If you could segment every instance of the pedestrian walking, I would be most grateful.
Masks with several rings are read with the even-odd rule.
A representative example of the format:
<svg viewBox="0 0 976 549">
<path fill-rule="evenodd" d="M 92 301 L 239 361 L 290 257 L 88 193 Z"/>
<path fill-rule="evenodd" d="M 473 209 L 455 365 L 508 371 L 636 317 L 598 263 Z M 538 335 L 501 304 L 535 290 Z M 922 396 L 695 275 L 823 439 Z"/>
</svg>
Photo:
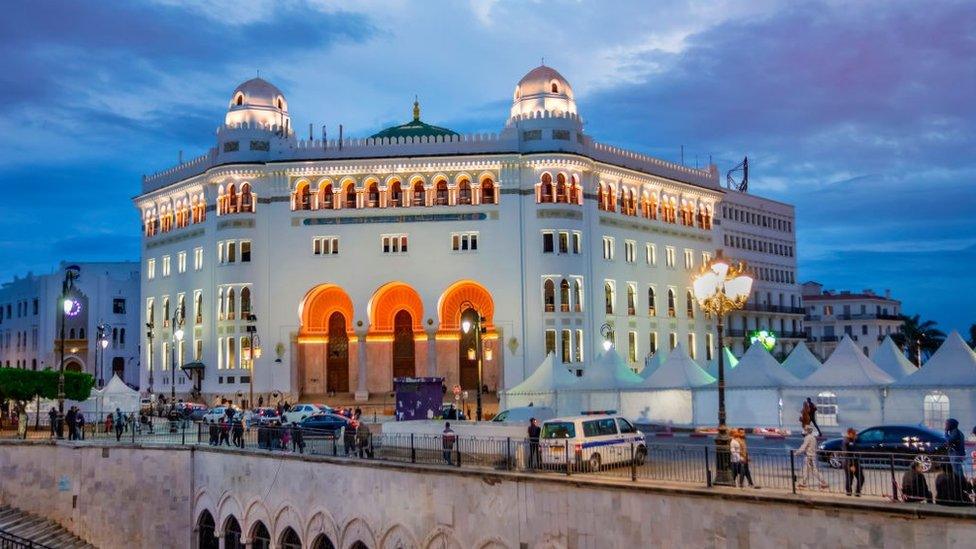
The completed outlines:
<svg viewBox="0 0 976 549">
<path fill-rule="evenodd" d="M 287 429 L 279 429 L 277 430 L 280 435 L 280 441 L 282 451 L 288 451 L 288 447 L 291 442 L 291 430 Z"/>
<path fill-rule="evenodd" d="M 356 437 L 357 428 L 359 423 L 356 419 L 349 419 L 346 423 L 343 434 L 343 448 L 345 456 L 349 456 L 351 452 L 355 453 Z"/>
<path fill-rule="evenodd" d="M 816 420 L 816 416 L 817 408 L 810 397 L 807 397 L 805 404 L 808 411 L 809 421 L 817 431 L 817 437 L 822 436 L 822 433 L 818 425 Z"/>
<path fill-rule="evenodd" d="M 122 436 L 125 425 L 125 419 L 124 415 L 119 408 L 116 408 L 115 416 L 113 422 L 117 441 L 120 441 Z"/>
<path fill-rule="evenodd" d="M 445 427 L 442 433 L 442 441 L 443 457 L 448 465 L 452 465 L 452 454 L 456 440 L 455 432 L 451 428 L 450 423 L 446 421 Z"/>
<path fill-rule="evenodd" d="M 305 445 L 303 433 L 301 428 L 297 422 L 293 422 L 291 425 L 291 438 L 293 447 L 293 451 L 297 450 L 300 453 L 304 453 Z"/>
<path fill-rule="evenodd" d="M 244 431 L 243 426 L 241 420 L 235 420 L 233 423 L 232 433 L 233 441 L 233 446 L 240 448 L 244 448 L 244 441 L 243 437 Z"/>
<path fill-rule="evenodd" d="M 104 433 L 108 434 L 112 433 L 114 429 L 114 415 L 111 411 L 106 416 L 104 422 Z"/>
<path fill-rule="evenodd" d="M 736 429 L 733 434 L 733 441 L 737 445 L 739 457 L 739 476 L 738 481 L 739 487 L 744 487 L 744 482 L 748 482 L 749 486 L 756 489 L 760 488 L 752 479 L 750 467 L 750 456 L 746 439 L 746 434 L 744 429 Z M 736 479 L 733 476 L 733 481 Z"/>
<path fill-rule="evenodd" d="M 56 437 L 57 433 L 57 421 L 58 413 L 56 408 L 52 407 L 48 413 L 50 425 L 51 436 L 52 438 Z"/>
<path fill-rule="evenodd" d="M 74 406 L 71 406 L 65 416 L 65 420 L 67 425 L 68 431 L 68 440 L 77 440 L 76 409 Z"/>
<path fill-rule="evenodd" d="M 372 453 L 370 445 L 371 437 L 371 433 L 368 425 L 359 419 L 356 434 L 356 445 L 359 458 L 372 458 Z"/>
<path fill-rule="evenodd" d="M 902 499 L 906 502 L 924 502 L 933 503 L 933 495 L 930 490 L 925 477 L 921 470 L 921 464 L 913 461 L 909 470 L 904 473 L 902 480 Z"/>
<path fill-rule="evenodd" d="M 940 505 L 953 506 L 973 506 L 973 486 L 964 476 L 956 474 L 956 466 L 951 463 L 945 463 L 942 467 L 942 472 L 936 477 L 936 488 L 935 503 Z"/>
<path fill-rule="evenodd" d="M 819 470 L 816 457 L 817 447 L 817 438 L 813 433 L 813 429 L 809 425 L 804 428 L 804 438 L 801 445 L 795 452 L 803 457 L 804 461 L 802 472 L 802 480 L 796 485 L 801 488 L 805 488 L 812 478 L 818 481 L 821 489 L 828 489 L 828 484 L 821 474 Z"/>
<path fill-rule="evenodd" d="M 852 496 L 852 485 L 856 480 L 855 497 L 860 497 L 865 478 L 862 468 L 859 455 L 855 450 L 855 444 L 857 433 L 853 428 L 848 428 L 845 436 L 842 442 L 842 447 L 845 478 L 845 491 L 848 496 Z"/>
<path fill-rule="evenodd" d="M 85 440 L 85 430 L 86 422 L 85 417 L 82 411 L 79 408 L 76 412 L 76 423 L 78 430 L 79 435 L 81 440 Z"/>
<path fill-rule="evenodd" d="M 729 446 L 729 455 L 733 486 L 738 485 L 741 489 L 742 485 L 742 470 L 741 465 L 742 459 L 741 450 L 741 446 L 738 435 L 738 430 L 733 428 L 731 431 L 731 436 Z"/>
<path fill-rule="evenodd" d="M 528 468 L 541 467 L 542 463 L 540 449 L 540 444 L 541 428 L 538 424 L 538 420 L 534 417 L 532 417 L 527 431 L 529 445 Z"/>
<path fill-rule="evenodd" d="M 947 451 L 949 462 L 955 471 L 955 475 L 959 477 L 964 477 L 963 464 L 965 460 L 965 440 L 964 436 L 959 428 L 959 422 L 953 418 L 948 418 L 945 423 L 945 436 L 947 440 Z"/>
<path fill-rule="evenodd" d="M 230 446 L 229 438 L 229 434 L 230 428 L 228 422 L 226 414 L 220 421 L 219 437 L 218 446 L 225 445 Z"/>
</svg>

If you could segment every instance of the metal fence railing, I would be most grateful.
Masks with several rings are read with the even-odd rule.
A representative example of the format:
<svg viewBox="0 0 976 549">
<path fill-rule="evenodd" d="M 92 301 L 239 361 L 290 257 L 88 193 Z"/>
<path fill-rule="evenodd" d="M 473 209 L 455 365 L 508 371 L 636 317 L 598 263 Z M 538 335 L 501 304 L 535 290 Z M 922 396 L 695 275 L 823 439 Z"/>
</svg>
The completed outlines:
<svg viewBox="0 0 976 549">
<path fill-rule="evenodd" d="M 579 475 L 633 482 L 659 481 L 702 486 L 729 484 L 746 488 L 753 486 L 785 492 L 860 496 L 893 501 L 925 502 L 963 506 L 974 506 L 974 490 L 963 471 L 962 461 L 941 455 L 925 455 L 882 453 L 851 453 L 819 451 L 812 459 L 793 450 L 758 448 L 750 450 L 745 461 L 730 464 L 728 478 L 720 472 L 714 445 L 633 442 L 586 447 L 563 440 L 532 441 L 524 438 L 495 438 L 417 434 L 374 434 L 365 422 L 359 429 L 316 430 L 292 426 L 246 426 L 238 422 L 214 424 L 156 418 L 140 422 L 137 414 L 118 431 L 116 422 L 107 430 L 103 422 L 93 424 L 84 441 L 177 445 L 199 445 L 258 452 L 290 452 L 342 458 L 513 471 L 535 474 Z M 41 428 L 42 438 L 51 438 L 51 433 Z"/>
<path fill-rule="evenodd" d="M 3 530 L 0 530 L 0 549 L 53 549 L 49 546 L 24 538 Z"/>
</svg>

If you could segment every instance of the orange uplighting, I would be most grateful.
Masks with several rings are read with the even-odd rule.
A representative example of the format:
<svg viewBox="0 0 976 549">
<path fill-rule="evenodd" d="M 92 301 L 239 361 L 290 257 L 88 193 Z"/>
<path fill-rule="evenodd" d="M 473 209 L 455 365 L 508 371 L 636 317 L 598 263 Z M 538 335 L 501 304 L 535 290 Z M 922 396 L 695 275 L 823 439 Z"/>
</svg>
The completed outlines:
<svg viewBox="0 0 976 549">
<path fill-rule="evenodd" d="M 381 286 L 370 299 L 368 306 L 371 334 L 388 333 L 393 333 L 395 315 L 401 311 L 406 310 L 410 315 L 414 332 L 423 332 L 423 327 L 421 323 L 424 315 L 423 304 L 420 296 L 414 288 L 404 282 L 394 281 Z"/>
<path fill-rule="evenodd" d="M 328 330 L 328 320 L 333 313 L 339 312 L 345 317 L 347 326 L 351 326 L 353 317 L 353 305 L 351 299 L 342 288 L 334 284 L 324 284 L 317 286 L 307 293 L 300 309 L 301 328 L 300 335 L 325 334 Z"/>
<path fill-rule="evenodd" d="M 494 329 L 493 323 L 494 305 L 490 292 L 479 283 L 471 280 L 459 280 L 446 289 L 439 302 L 440 331 L 456 331 L 460 329 L 461 305 L 466 302 L 470 302 L 474 309 L 485 318 L 484 327 L 490 331 Z"/>
</svg>

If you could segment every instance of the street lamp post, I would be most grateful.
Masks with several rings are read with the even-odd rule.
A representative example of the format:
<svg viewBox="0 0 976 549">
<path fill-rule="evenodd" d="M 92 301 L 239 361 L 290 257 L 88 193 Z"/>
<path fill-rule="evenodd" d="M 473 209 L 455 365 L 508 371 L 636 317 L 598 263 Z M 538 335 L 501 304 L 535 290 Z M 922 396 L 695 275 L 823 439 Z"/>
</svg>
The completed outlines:
<svg viewBox="0 0 976 549">
<path fill-rule="evenodd" d="M 183 308 L 182 305 L 176 311 L 172 320 L 174 328 L 171 352 L 171 369 L 170 373 L 171 383 L 171 394 L 170 405 L 175 407 L 175 395 L 176 361 L 175 357 L 176 347 L 181 345 L 184 337 L 183 324 Z"/>
<path fill-rule="evenodd" d="M 104 355 L 108 345 L 107 334 L 107 330 L 111 327 L 107 324 L 101 323 L 97 325 L 96 352 L 96 360 L 99 370 L 99 377 L 98 384 L 99 388 L 104 387 Z M 99 361 L 98 355 L 99 347 L 101 350 L 101 360 Z"/>
<path fill-rule="evenodd" d="M 744 306 L 751 292 L 752 278 L 744 274 L 744 267 L 741 263 L 734 267 L 721 258 L 717 258 L 704 268 L 702 272 L 693 280 L 693 288 L 695 297 L 704 311 L 715 316 L 717 320 L 718 367 L 718 433 L 715 440 L 717 469 L 714 484 L 719 485 L 732 485 L 730 461 L 730 440 L 726 423 L 723 336 L 723 320 L 725 315 Z"/>
<path fill-rule="evenodd" d="M 482 420 L 482 389 L 483 383 L 482 336 L 485 332 L 486 328 L 484 326 L 485 318 L 481 316 L 470 301 L 465 301 L 460 306 L 459 311 L 462 318 L 462 329 L 465 334 L 470 333 L 473 327 L 475 330 L 475 346 L 474 351 L 476 358 L 478 380 L 477 384 L 476 417 L 477 422 Z M 475 311 L 475 317 L 473 324 L 471 320 L 463 318 L 465 312 L 470 309 Z"/>
<path fill-rule="evenodd" d="M 147 331 L 146 334 L 148 341 L 147 365 L 148 367 L 148 389 L 147 391 L 148 395 L 152 395 L 153 391 L 154 376 L 153 369 L 153 340 L 154 324 L 151 318 L 146 324 Z"/>
<path fill-rule="evenodd" d="M 251 314 L 247 318 L 248 323 L 244 330 L 248 333 L 249 345 L 249 394 L 248 407 L 254 409 L 254 362 L 256 358 L 260 358 L 261 354 L 261 350 L 259 346 L 259 339 L 257 333 L 256 321 L 257 321 L 256 315 Z"/>
<path fill-rule="evenodd" d="M 61 295 L 62 309 L 60 335 L 60 361 L 57 391 L 58 401 L 58 438 L 63 438 L 61 425 L 63 425 L 65 392 L 64 393 L 65 343 L 65 325 L 67 316 L 76 316 L 80 311 L 80 300 L 71 299 L 74 288 L 74 281 L 80 277 L 80 268 L 76 265 L 72 265 L 65 268 L 65 277 L 63 281 Z"/>
</svg>

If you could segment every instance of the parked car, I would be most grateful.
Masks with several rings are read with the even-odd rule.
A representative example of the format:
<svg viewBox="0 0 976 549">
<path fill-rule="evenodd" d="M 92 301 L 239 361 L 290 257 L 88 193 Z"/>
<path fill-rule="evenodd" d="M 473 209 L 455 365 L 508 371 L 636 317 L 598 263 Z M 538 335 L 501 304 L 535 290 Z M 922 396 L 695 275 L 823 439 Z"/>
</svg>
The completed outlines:
<svg viewBox="0 0 976 549">
<path fill-rule="evenodd" d="M 305 418 L 300 423 L 300 427 L 311 432 L 306 436 L 322 435 L 331 436 L 338 436 L 339 431 L 350 424 L 351 420 L 343 416 L 331 413 L 318 413 Z"/>
<path fill-rule="evenodd" d="M 598 471 L 604 465 L 629 463 L 633 460 L 638 465 L 642 465 L 646 459 L 647 451 L 644 434 L 636 429 L 632 423 L 622 417 L 614 415 L 583 415 L 551 419 L 543 422 L 541 430 L 540 451 L 543 464 L 569 467 L 572 462 L 591 471 Z"/>
<path fill-rule="evenodd" d="M 239 411 L 235 408 L 230 406 L 216 406 L 211 408 L 205 413 L 201 419 L 202 423 L 220 423 L 227 414 L 228 409 L 232 411 L 232 415 L 236 415 Z"/>
<path fill-rule="evenodd" d="M 204 405 L 197 405 L 192 408 L 189 412 L 187 417 L 192 421 L 201 421 L 206 413 L 208 412 L 208 408 Z"/>
<path fill-rule="evenodd" d="M 253 426 L 269 426 L 280 425 L 282 419 L 278 414 L 276 409 L 271 407 L 262 407 L 247 411 L 243 414 L 245 425 L 249 428 Z"/>
<path fill-rule="evenodd" d="M 495 422 L 521 423 L 528 424 L 533 417 L 540 422 L 556 417 L 556 413 L 554 409 L 546 407 L 526 406 L 524 407 L 516 407 L 507 409 L 500 412 L 491 420 Z"/>
<path fill-rule="evenodd" d="M 861 461 L 868 463 L 888 463 L 893 457 L 895 466 L 906 467 L 913 462 L 918 462 L 923 472 L 927 472 L 947 454 L 947 442 L 943 434 L 922 426 L 900 425 L 884 425 L 867 428 L 858 433 L 853 446 L 854 451 L 862 454 Z M 836 438 L 820 443 L 818 455 L 819 459 L 834 468 L 843 468 L 842 438 Z"/>
<path fill-rule="evenodd" d="M 448 420 L 465 420 L 467 419 L 460 407 L 451 402 L 447 402 L 442 404 L 439 415 L 440 418 Z"/>
<path fill-rule="evenodd" d="M 298 403 L 290 407 L 288 411 L 283 413 L 281 419 L 283 424 L 299 423 L 305 419 L 315 414 L 331 412 L 331 409 L 325 405 L 309 403 Z"/>
<path fill-rule="evenodd" d="M 177 408 L 183 418 L 197 420 L 201 419 L 208 409 L 206 405 L 195 403 L 184 402 L 177 404 Z"/>
</svg>

